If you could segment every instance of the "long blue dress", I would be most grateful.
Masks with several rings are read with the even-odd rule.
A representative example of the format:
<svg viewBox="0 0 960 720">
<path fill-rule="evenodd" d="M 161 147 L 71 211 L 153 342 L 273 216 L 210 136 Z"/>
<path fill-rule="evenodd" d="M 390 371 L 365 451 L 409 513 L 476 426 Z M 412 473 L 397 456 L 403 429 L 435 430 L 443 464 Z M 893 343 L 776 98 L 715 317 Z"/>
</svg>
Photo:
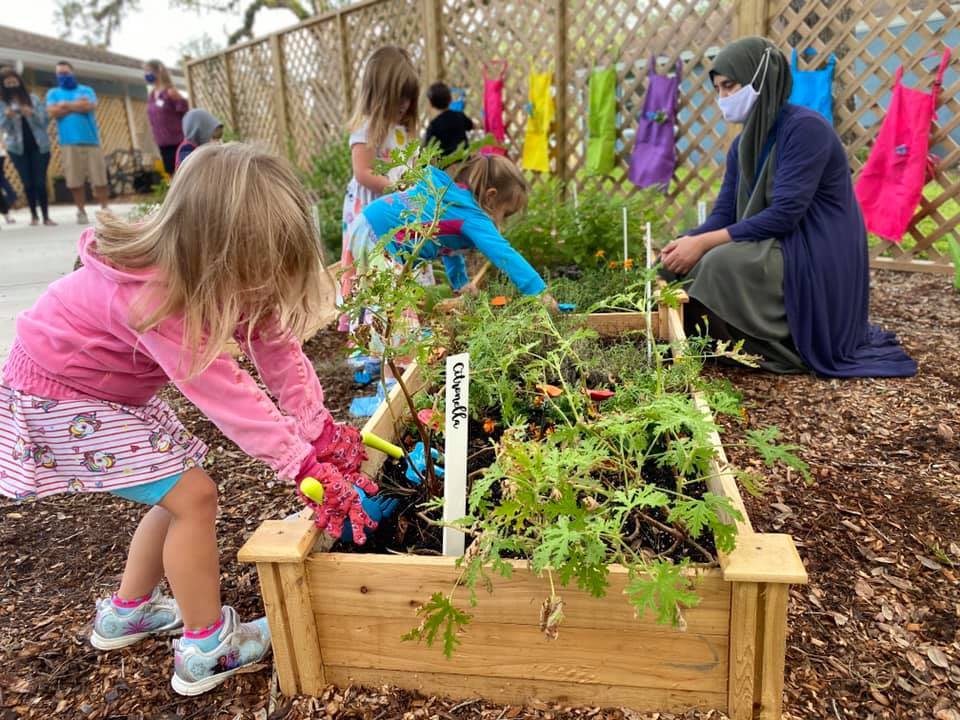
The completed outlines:
<svg viewBox="0 0 960 720">
<path fill-rule="evenodd" d="M 835 377 L 894 377 L 915 375 L 917 366 L 899 344 L 894 334 L 869 324 L 869 269 L 866 230 L 854 192 L 846 153 L 834 129 L 817 112 L 787 103 L 780 116 L 773 148 L 775 173 L 767 207 L 746 219 L 737 220 L 738 137 L 730 149 L 720 196 L 704 225 L 689 234 L 696 234 L 726 228 L 735 242 L 709 250 L 688 276 L 694 278 L 689 294 L 747 337 L 760 339 L 753 347 L 770 347 L 771 355 L 789 358 L 795 351 L 806 367 L 821 375 Z M 789 336 L 775 330 L 784 312 Z M 740 271 L 753 279 L 738 283 Z M 790 371 L 789 367 L 773 367 L 777 371 Z"/>
</svg>

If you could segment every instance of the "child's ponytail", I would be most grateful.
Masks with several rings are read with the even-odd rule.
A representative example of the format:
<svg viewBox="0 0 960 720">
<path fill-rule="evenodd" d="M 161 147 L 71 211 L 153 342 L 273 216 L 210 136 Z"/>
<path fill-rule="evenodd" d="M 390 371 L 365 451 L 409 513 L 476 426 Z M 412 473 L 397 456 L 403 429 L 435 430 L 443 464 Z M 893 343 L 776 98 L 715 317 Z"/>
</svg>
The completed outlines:
<svg viewBox="0 0 960 720">
<path fill-rule="evenodd" d="M 507 158 L 497 155 L 476 155 L 463 163 L 456 172 L 456 181 L 467 186 L 481 207 L 488 212 L 492 211 L 490 204 L 488 191 L 492 189 L 496 191 L 496 205 L 506 204 L 510 207 L 518 208 L 524 204 L 529 190 L 529 185 L 518 167 Z"/>
</svg>

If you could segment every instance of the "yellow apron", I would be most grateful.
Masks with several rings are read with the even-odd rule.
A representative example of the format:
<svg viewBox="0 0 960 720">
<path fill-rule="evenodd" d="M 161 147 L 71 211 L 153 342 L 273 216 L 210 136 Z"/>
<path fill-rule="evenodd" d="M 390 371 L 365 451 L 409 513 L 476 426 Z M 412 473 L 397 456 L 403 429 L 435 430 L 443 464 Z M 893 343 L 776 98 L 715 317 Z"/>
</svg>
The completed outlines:
<svg viewBox="0 0 960 720">
<path fill-rule="evenodd" d="M 555 111 L 555 106 L 551 91 L 553 76 L 552 69 L 545 72 L 535 72 L 531 61 L 529 88 L 528 118 L 521 163 L 523 168 L 539 172 L 550 172 L 549 143 L 549 134 Z"/>
</svg>

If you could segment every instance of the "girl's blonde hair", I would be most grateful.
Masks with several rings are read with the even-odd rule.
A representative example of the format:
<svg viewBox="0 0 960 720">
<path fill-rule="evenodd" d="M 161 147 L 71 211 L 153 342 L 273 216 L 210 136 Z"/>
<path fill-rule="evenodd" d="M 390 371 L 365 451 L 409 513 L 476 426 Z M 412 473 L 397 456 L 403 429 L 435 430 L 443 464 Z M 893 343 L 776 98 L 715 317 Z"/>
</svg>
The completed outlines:
<svg viewBox="0 0 960 720">
<path fill-rule="evenodd" d="M 162 61 L 156 60 L 149 60 L 144 64 L 153 71 L 156 76 L 156 81 L 155 86 L 159 89 L 168 89 L 174 86 L 170 73 Z"/>
<path fill-rule="evenodd" d="M 408 52 L 396 46 L 383 46 L 373 52 L 367 60 L 354 113 L 349 123 L 351 132 L 358 130 L 364 123 L 368 123 L 367 144 L 374 148 L 381 146 L 394 126 L 398 124 L 405 127 L 410 138 L 414 137 L 416 132 L 419 92 L 419 79 Z M 408 100 L 408 106 L 403 116 L 399 117 L 402 100 Z"/>
<path fill-rule="evenodd" d="M 178 169 L 166 198 L 159 210 L 139 223 L 126 222 L 107 213 L 98 213 L 96 253 L 115 266 L 130 270 L 153 269 L 157 272 L 135 304 L 129 321 L 139 333 L 149 331 L 171 316 L 183 317 L 182 345 L 189 359 L 186 377 L 193 377 L 207 368 L 239 330 L 250 340 L 255 334 L 304 336 L 311 320 L 318 317 L 322 267 L 321 247 L 302 185 L 287 161 L 243 143 L 204 144 Z"/>
<path fill-rule="evenodd" d="M 517 211 L 526 205 L 529 188 L 529 184 L 516 164 L 506 157 L 495 155 L 476 155 L 461 164 L 456 172 L 455 179 L 469 188 L 481 207 L 488 212 L 493 211 L 494 206 L 507 207 Z M 496 189 L 495 198 L 491 201 L 488 196 L 489 189 Z"/>
</svg>

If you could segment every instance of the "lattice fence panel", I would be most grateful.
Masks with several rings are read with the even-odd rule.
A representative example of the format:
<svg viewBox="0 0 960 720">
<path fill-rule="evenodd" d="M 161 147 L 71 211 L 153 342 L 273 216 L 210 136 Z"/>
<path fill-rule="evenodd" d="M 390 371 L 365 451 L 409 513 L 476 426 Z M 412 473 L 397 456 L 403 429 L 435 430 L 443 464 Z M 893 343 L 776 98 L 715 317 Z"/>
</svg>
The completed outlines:
<svg viewBox="0 0 960 720">
<path fill-rule="evenodd" d="M 190 70 L 193 90 L 195 97 L 190 98 L 191 107 L 205 109 L 231 128 L 234 124 L 230 102 L 230 87 L 226 69 L 225 55 L 218 55 L 191 65 Z"/>
<path fill-rule="evenodd" d="M 422 0 L 385 0 L 378 3 L 362 4 L 352 9 L 344 9 L 347 34 L 349 76 L 352 84 L 351 97 L 355 100 L 359 91 L 364 65 L 368 56 L 380 46 L 391 44 L 406 49 L 420 74 L 421 88 L 424 92 L 427 85 L 433 79 L 426 76 L 426 44 Z M 421 123 L 425 106 L 423 99 L 425 93 L 421 91 Z"/>
<path fill-rule="evenodd" d="M 287 139 L 280 137 L 275 99 L 276 85 L 281 79 L 275 76 L 271 45 L 267 39 L 240 47 L 231 52 L 228 63 L 236 122 L 235 130 L 244 141 L 258 143 L 280 154 L 285 154 Z"/>
<path fill-rule="evenodd" d="M 788 53 L 795 46 L 802 58 L 808 47 L 815 51 L 810 61 L 801 61 L 801 69 L 810 69 L 835 53 L 834 123 L 846 146 L 854 173 L 862 169 L 889 103 L 897 67 L 903 64 L 905 85 L 929 91 L 945 42 L 955 47 L 960 36 L 960 7 L 949 2 L 900 0 L 884 3 L 863 2 L 859 0 L 777 0 L 769 6 L 769 35 Z M 902 245 L 879 241 L 872 249 L 876 264 L 916 269 L 947 270 L 950 260 L 932 246 L 939 240 L 957 236 L 960 214 L 947 212 L 948 205 L 960 195 L 960 72 L 960 59 L 955 55 L 944 81 L 938 118 L 931 132 L 931 149 L 941 159 L 935 176 L 925 187 L 924 196 Z"/>
<path fill-rule="evenodd" d="M 643 108 L 650 60 L 655 57 L 659 74 L 674 74 L 678 58 L 683 64 L 676 133 L 677 170 L 664 204 L 670 207 L 674 227 L 690 226 L 695 222 L 697 200 L 711 196 L 722 175 L 728 135 L 718 111 L 706 71 L 717 49 L 730 40 L 735 8 L 733 0 L 680 0 L 667 4 L 646 0 L 638 4 L 607 0 L 572 0 L 568 12 L 567 34 L 568 60 L 568 174 L 581 182 L 587 181 L 585 165 L 588 131 L 589 79 L 594 68 L 615 66 L 618 74 L 617 162 L 614 171 L 602 181 L 609 190 L 633 191 L 627 172 L 635 140 L 637 117 Z"/>
<path fill-rule="evenodd" d="M 507 149 L 510 157 L 519 162 L 527 120 L 528 86 L 531 61 L 540 72 L 552 68 L 557 83 L 556 41 L 557 27 L 556 4 L 553 0 L 541 2 L 513 2 L 501 0 L 443 0 L 442 15 L 445 79 L 449 84 L 466 89 L 466 111 L 482 128 L 483 90 L 483 64 L 503 59 L 509 62 L 504 85 L 504 119 Z M 556 172 L 555 157 L 552 169 Z"/>
<path fill-rule="evenodd" d="M 342 141 L 349 110 L 345 106 L 338 22 L 334 17 L 290 31 L 281 37 L 285 75 L 285 89 L 289 132 L 293 142 L 294 160 L 300 167 L 308 167 L 311 158 L 322 146 Z"/>
</svg>

